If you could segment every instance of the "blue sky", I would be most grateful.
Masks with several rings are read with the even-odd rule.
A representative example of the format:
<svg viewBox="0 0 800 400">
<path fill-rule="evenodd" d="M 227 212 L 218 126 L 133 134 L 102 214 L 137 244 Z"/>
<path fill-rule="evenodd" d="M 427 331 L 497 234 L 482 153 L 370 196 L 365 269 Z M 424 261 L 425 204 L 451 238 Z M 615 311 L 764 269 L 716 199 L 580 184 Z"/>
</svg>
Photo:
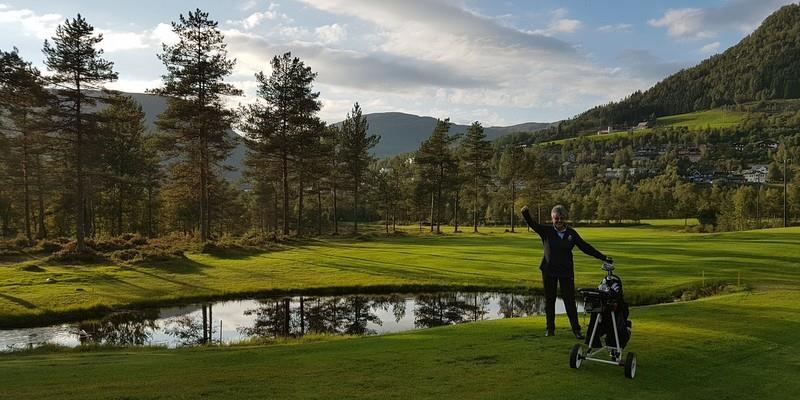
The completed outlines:
<svg viewBox="0 0 800 400">
<path fill-rule="evenodd" d="M 319 74 L 315 85 L 324 104 L 320 116 L 330 122 L 341 120 L 357 100 L 366 112 L 398 111 L 444 118 L 463 123 L 478 120 L 486 126 L 507 125 L 531 121 L 549 122 L 567 118 L 596 105 L 622 98 L 637 89 L 646 89 L 668 75 L 727 49 L 755 29 L 765 17 L 790 1 L 780 0 L 640 1 L 574 0 L 570 1 L 382 0 L 192 1 L 36 1 L 0 0 L 0 49 L 9 50 L 14 46 L 43 71 L 41 48 L 44 39 L 52 36 L 57 25 L 80 12 L 104 37 L 105 57 L 113 61 L 121 79 L 108 87 L 137 93 L 158 86 L 164 69 L 156 57 L 161 43 L 173 40 L 168 23 L 198 7 L 211 14 L 225 34 L 230 55 L 239 61 L 229 81 L 243 89 L 246 96 L 229 99 L 231 105 L 255 101 L 255 71 L 269 72 L 269 58 L 289 50 Z"/>
</svg>

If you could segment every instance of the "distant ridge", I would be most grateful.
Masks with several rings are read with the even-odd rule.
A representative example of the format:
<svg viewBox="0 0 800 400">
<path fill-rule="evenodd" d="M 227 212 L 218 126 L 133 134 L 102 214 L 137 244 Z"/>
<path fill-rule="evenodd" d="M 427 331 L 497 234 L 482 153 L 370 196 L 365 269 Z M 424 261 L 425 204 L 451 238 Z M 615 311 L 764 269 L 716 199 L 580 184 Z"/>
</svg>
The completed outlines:
<svg viewBox="0 0 800 400">
<path fill-rule="evenodd" d="M 381 135 L 381 140 L 372 153 L 377 157 L 385 157 L 416 150 L 422 141 L 429 137 L 436 125 L 436 118 L 396 112 L 377 113 L 365 114 L 369 125 L 369 133 Z M 147 126 L 150 130 L 155 130 L 155 121 L 158 115 L 166 109 L 166 98 L 157 95 L 137 93 L 123 93 L 131 96 L 141 104 L 144 112 Z M 534 132 L 550 127 L 549 123 L 530 122 L 504 127 L 484 127 L 488 139 L 493 140 L 508 134 L 518 132 Z M 241 139 L 226 162 L 227 165 L 234 167 L 236 171 L 225 171 L 226 179 L 233 181 L 238 180 L 241 175 L 246 149 Z M 452 124 L 450 134 L 463 134 L 469 129 L 467 125 Z"/>
<path fill-rule="evenodd" d="M 374 154 L 378 157 L 384 157 L 417 150 L 422 142 L 430 136 L 436 125 L 437 119 L 433 117 L 421 116 L 398 112 L 375 113 L 365 114 L 369 125 L 369 133 L 381 135 L 381 140 L 374 150 Z M 505 127 L 483 127 L 488 139 L 493 140 L 508 134 L 518 132 L 534 132 L 550 127 L 550 123 L 529 122 Z M 469 125 L 452 124 L 449 134 L 465 134 Z"/>
</svg>

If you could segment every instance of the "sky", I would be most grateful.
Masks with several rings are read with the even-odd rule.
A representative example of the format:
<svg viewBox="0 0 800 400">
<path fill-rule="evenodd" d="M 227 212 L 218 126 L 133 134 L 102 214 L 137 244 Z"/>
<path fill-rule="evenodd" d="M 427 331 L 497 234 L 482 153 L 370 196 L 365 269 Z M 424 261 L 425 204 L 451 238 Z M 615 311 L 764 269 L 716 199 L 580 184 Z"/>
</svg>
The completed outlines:
<svg viewBox="0 0 800 400">
<path fill-rule="evenodd" d="M 366 113 L 394 111 L 441 118 L 464 124 L 479 120 L 484 126 L 505 126 L 527 122 L 551 122 L 572 117 L 592 107 L 623 98 L 636 90 L 645 90 L 667 76 L 733 46 L 752 31 L 771 13 L 792 1 L 770 0 L 645 1 L 639 0 L 512 1 L 454 0 L 339 0 L 129 1 L 34 1 L 0 0 L 0 50 L 9 51 L 16 46 L 22 56 L 46 73 L 41 50 L 44 40 L 53 36 L 58 25 L 80 13 L 104 38 L 100 45 L 120 77 L 106 87 L 133 93 L 159 87 L 166 68 L 156 57 L 163 44 L 176 40 L 169 23 L 198 8 L 209 13 L 225 36 L 229 55 L 237 60 L 233 74 L 226 80 L 244 90 L 244 96 L 228 99 L 231 106 L 257 101 L 255 72 L 270 73 L 269 60 L 275 55 L 290 51 L 318 74 L 314 87 L 324 105 L 319 116 L 330 123 L 342 120 L 357 101 Z"/>
</svg>

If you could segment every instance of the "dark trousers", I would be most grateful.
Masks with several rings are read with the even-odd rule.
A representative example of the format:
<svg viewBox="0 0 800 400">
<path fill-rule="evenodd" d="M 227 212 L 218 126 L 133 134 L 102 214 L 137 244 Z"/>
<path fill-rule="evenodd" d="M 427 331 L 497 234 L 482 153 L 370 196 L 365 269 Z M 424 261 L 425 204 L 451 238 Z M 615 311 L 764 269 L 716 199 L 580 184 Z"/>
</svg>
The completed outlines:
<svg viewBox="0 0 800 400">
<path fill-rule="evenodd" d="M 564 302 L 566 311 L 573 331 L 581 330 L 577 314 L 577 309 L 575 299 L 575 292 L 574 277 L 554 277 L 543 274 L 542 276 L 545 293 L 545 302 L 546 324 L 547 330 L 555 330 L 555 306 L 557 295 L 557 286 L 561 286 L 561 296 Z"/>
</svg>

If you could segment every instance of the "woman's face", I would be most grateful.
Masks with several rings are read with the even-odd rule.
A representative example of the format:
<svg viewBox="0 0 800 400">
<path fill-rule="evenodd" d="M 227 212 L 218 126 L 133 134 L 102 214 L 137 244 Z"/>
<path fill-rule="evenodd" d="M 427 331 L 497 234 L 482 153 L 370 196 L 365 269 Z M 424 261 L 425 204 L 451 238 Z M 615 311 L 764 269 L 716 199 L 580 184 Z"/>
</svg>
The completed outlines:
<svg viewBox="0 0 800 400">
<path fill-rule="evenodd" d="M 565 227 L 565 219 L 563 215 L 556 213 L 552 213 L 551 216 L 552 222 L 555 227 L 560 230 L 563 230 Z"/>
</svg>

